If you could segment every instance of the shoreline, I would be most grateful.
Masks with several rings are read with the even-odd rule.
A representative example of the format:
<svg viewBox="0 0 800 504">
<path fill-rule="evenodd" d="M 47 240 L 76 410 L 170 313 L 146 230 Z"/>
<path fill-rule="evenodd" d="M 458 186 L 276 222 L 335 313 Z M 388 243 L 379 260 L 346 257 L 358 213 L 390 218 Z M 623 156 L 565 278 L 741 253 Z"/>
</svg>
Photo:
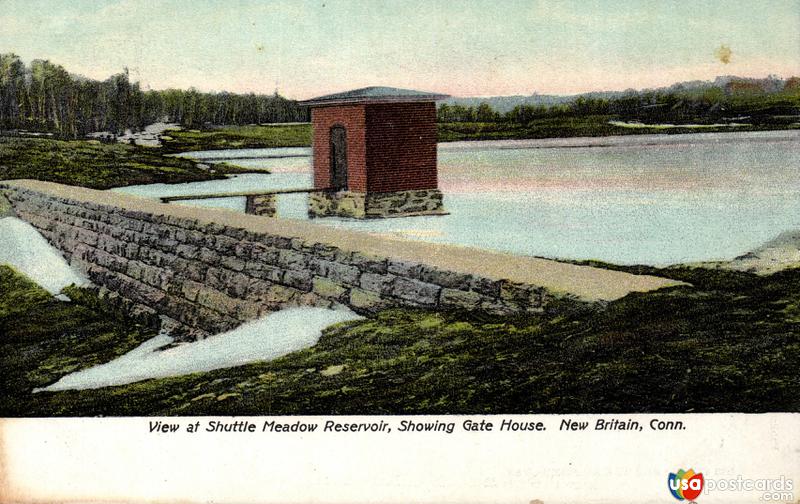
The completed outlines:
<svg viewBox="0 0 800 504">
<path fill-rule="evenodd" d="M 454 140 L 436 143 L 447 150 L 458 150 L 462 147 L 466 150 L 471 150 L 484 144 L 494 149 L 543 149 L 603 147 L 640 147 L 659 146 L 679 144 L 688 137 L 701 140 L 691 143 L 721 143 L 721 141 L 742 141 L 741 136 L 734 136 L 729 134 L 751 134 L 755 140 L 759 138 L 758 134 L 768 134 L 785 132 L 787 137 L 791 136 L 800 139 L 800 128 L 764 130 L 695 131 L 684 133 L 643 133 L 638 131 L 634 134 L 561 137 L 537 138 L 479 139 Z M 776 140 L 773 138 L 764 138 L 764 140 Z M 647 139 L 652 139 L 652 142 L 646 142 Z M 643 140 L 640 144 L 637 140 Z"/>
<path fill-rule="evenodd" d="M 722 270 L 751 273 L 758 275 L 768 275 L 789 269 L 800 268 L 800 229 L 791 228 L 782 232 L 774 238 L 765 242 L 751 251 L 727 261 L 706 261 L 683 264 L 681 266 L 698 267 L 716 270 Z"/>
<path fill-rule="evenodd" d="M 795 131 L 800 132 L 800 122 L 787 125 L 770 125 L 765 127 L 749 125 L 743 125 L 733 128 L 725 126 L 689 125 L 675 125 L 667 129 L 649 125 L 634 128 L 621 126 L 615 131 L 599 131 L 593 134 L 576 134 L 558 135 L 514 134 L 513 128 L 504 129 L 482 133 L 464 134 L 462 138 L 446 137 L 437 139 L 437 145 L 448 145 L 464 143 L 493 142 L 573 142 L 579 140 L 604 139 L 609 141 L 609 145 L 596 144 L 592 141 L 585 144 L 554 146 L 545 145 L 540 148 L 557 148 L 597 147 L 616 146 L 615 142 L 625 138 L 638 137 L 659 137 L 664 138 L 706 135 L 712 134 L 786 132 Z M 225 144 L 210 144 L 201 146 L 190 143 L 182 146 L 170 133 L 216 136 L 228 130 L 244 128 L 261 128 L 274 131 L 286 128 L 310 127 L 310 123 L 283 123 L 240 126 L 211 125 L 204 129 L 187 129 L 177 124 L 154 123 L 145 127 L 144 131 L 133 133 L 129 130 L 123 135 L 115 137 L 116 143 L 129 145 L 132 138 L 138 146 L 147 147 L 166 156 L 193 152 L 244 149 L 287 148 L 311 148 L 311 142 L 276 142 L 272 139 L 260 141 L 249 138 L 247 145 Z M 82 138 L 60 137 L 51 132 L 0 130 L 0 138 L 45 138 L 56 141 L 97 141 L 104 137 L 114 136 L 107 132 L 93 132 Z M 441 128 L 449 126 L 484 124 L 493 126 L 505 123 L 437 123 L 437 127 Z M 159 125 L 157 133 L 147 129 Z M 514 124 L 509 126 L 524 127 L 523 125 Z"/>
<path fill-rule="evenodd" d="M 506 123 L 437 123 L 437 144 L 442 145 L 464 142 L 509 141 L 544 141 L 557 142 L 578 139 L 614 139 L 639 136 L 682 137 L 686 135 L 742 133 L 785 131 L 800 131 L 800 124 L 759 126 L 748 125 L 735 128 L 725 127 L 708 127 L 700 128 L 695 125 L 679 126 L 668 129 L 653 127 L 634 128 L 614 126 L 603 122 L 588 122 L 588 129 L 574 126 L 556 129 L 560 134 L 543 134 L 550 130 L 534 126 Z M 163 136 L 169 137 L 159 148 L 169 154 L 189 152 L 237 149 L 300 147 L 311 147 L 309 122 L 289 125 L 227 126 L 213 125 L 201 130 L 166 130 Z M 298 141 L 298 129 L 309 129 L 301 134 L 307 135 L 307 141 Z M 252 134 L 261 128 L 266 137 L 262 139 Z M 479 128 L 472 132 L 456 131 L 467 128 Z M 180 140 L 182 136 L 188 137 L 185 141 Z M 247 134 L 239 133 L 247 128 Z M 285 129 L 285 136 L 280 133 Z"/>
</svg>

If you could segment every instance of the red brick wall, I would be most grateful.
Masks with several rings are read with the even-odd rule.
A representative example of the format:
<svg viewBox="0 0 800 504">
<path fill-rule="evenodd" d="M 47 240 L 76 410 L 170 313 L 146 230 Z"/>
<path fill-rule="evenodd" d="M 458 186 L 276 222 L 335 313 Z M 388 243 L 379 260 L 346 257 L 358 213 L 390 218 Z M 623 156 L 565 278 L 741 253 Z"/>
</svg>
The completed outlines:
<svg viewBox="0 0 800 504">
<path fill-rule="evenodd" d="M 386 192 L 437 188 L 436 112 L 434 103 L 397 103 L 322 107 L 312 109 L 314 186 L 319 189 L 330 188 L 330 127 L 337 125 L 345 126 L 347 134 L 348 190 L 360 192 Z"/>
<path fill-rule="evenodd" d="M 367 188 L 366 154 L 365 139 L 365 105 L 355 105 L 351 106 L 340 106 L 312 108 L 313 147 L 314 187 L 318 189 L 330 188 L 330 127 L 337 125 L 345 127 L 347 138 L 348 187 L 350 191 L 366 192 Z"/>
<path fill-rule="evenodd" d="M 369 192 L 385 192 L 437 188 L 436 112 L 435 103 L 420 103 L 372 104 L 366 106 L 366 137 L 367 173 L 367 188 Z"/>
</svg>

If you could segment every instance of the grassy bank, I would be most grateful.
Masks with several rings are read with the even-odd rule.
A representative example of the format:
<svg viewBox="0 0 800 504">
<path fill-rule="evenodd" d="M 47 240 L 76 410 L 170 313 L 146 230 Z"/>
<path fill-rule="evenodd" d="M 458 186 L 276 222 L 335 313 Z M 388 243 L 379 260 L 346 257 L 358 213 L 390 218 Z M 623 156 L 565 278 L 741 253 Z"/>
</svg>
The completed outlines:
<svg viewBox="0 0 800 504">
<path fill-rule="evenodd" d="M 600 115 L 557 118 L 544 118 L 536 119 L 526 124 L 521 124 L 502 122 L 454 122 L 438 124 L 438 142 L 474 140 L 531 139 L 580 137 L 592 137 L 653 134 L 678 134 L 720 132 L 737 132 L 794 129 L 800 128 L 795 124 L 768 124 L 734 127 L 678 127 L 666 129 L 662 127 L 627 127 L 609 124 L 610 120 L 618 119 L 616 116 Z"/>
<path fill-rule="evenodd" d="M 119 186 L 154 183 L 174 183 L 218 179 L 223 178 L 222 173 L 242 171 L 238 168 L 223 166 L 214 168 L 214 173 L 200 167 L 192 160 L 163 156 L 160 150 L 115 143 L 102 143 L 95 141 L 68 141 L 38 138 L 0 137 L 0 179 L 10 179 L 29 178 L 99 189 L 106 189 Z"/>
<path fill-rule="evenodd" d="M 29 389 L 46 384 L 65 373 L 122 352 L 146 336 L 118 322 L 88 295 L 75 295 L 74 306 L 49 300 L 33 286 L 6 272 L 0 278 L 0 333 L 4 334 L 2 373 L 16 380 L 0 400 L 0 413 L 7 415 L 148 415 L 396 413 L 627 412 L 800 411 L 800 270 L 790 270 L 767 277 L 699 269 L 677 268 L 649 271 L 692 282 L 694 286 L 630 295 L 611 304 L 606 311 L 561 317 L 496 318 L 469 314 L 397 310 L 382 312 L 377 318 L 342 324 L 326 331 L 317 346 L 271 362 L 96 390 L 31 394 Z"/>
<path fill-rule="evenodd" d="M 136 323 L 83 289 L 69 288 L 65 290 L 73 302 L 59 301 L 8 266 L 0 265 L 0 367 L 4 385 L 0 389 L 0 416 L 27 414 L 32 399 L 31 390 L 51 383 L 67 373 L 108 361 L 131 350 L 154 335 L 154 329 Z"/>
<path fill-rule="evenodd" d="M 166 133 L 167 138 L 162 138 L 163 149 L 167 152 L 174 153 L 188 151 L 254 148 L 287 147 L 311 146 L 311 124 L 291 124 L 289 125 L 261 126 L 230 126 L 218 127 L 202 130 L 171 130 Z"/>
</svg>

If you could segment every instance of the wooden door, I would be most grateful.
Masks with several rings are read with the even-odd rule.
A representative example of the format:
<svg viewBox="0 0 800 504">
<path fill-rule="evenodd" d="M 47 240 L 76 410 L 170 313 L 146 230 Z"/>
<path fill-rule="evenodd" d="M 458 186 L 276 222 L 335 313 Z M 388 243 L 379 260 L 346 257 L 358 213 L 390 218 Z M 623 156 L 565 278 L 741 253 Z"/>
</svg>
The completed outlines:
<svg viewBox="0 0 800 504">
<path fill-rule="evenodd" d="M 331 188 L 335 190 L 347 190 L 347 155 L 346 132 L 345 128 L 341 126 L 335 126 L 330 129 L 330 160 Z"/>
</svg>

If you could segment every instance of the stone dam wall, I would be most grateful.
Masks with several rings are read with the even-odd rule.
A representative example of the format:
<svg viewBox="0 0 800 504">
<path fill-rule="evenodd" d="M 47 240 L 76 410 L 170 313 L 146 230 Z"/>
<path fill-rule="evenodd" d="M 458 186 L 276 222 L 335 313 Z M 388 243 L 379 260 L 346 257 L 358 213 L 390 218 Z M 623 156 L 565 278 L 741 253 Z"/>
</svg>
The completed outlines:
<svg viewBox="0 0 800 504">
<path fill-rule="evenodd" d="M 444 309 L 481 310 L 496 314 L 528 313 L 582 306 L 617 298 L 633 290 L 647 290 L 672 284 L 665 280 L 567 264 L 449 246 L 390 239 L 298 221 L 278 220 L 221 210 L 162 204 L 136 197 L 36 181 L 0 182 L 1 189 L 17 216 L 30 223 L 76 267 L 84 272 L 101 294 L 115 300 L 136 314 L 160 315 L 177 335 L 193 339 L 224 331 L 287 306 L 348 307 L 363 314 L 398 306 Z"/>
</svg>

